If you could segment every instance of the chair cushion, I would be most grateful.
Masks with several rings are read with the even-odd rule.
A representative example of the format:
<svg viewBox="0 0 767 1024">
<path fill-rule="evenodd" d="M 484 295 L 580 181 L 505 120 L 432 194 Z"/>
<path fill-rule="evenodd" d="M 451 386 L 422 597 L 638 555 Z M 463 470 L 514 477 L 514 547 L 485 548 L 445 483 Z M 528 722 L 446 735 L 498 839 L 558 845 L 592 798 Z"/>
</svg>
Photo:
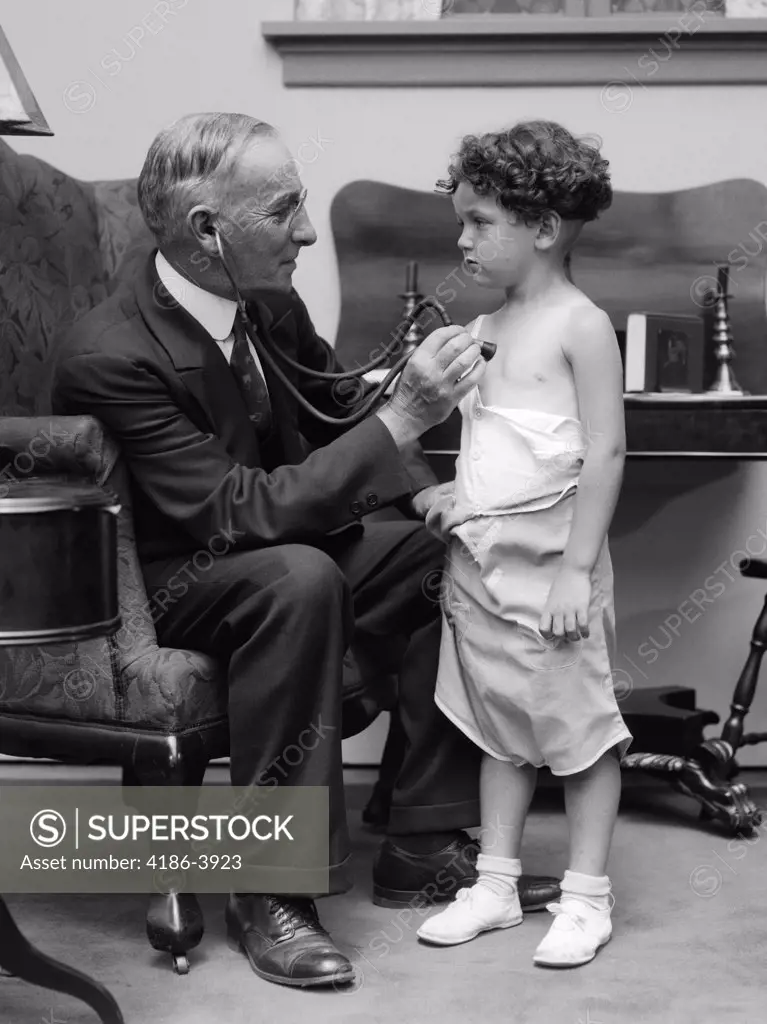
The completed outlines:
<svg viewBox="0 0 767 1024">
<path fill-rule="evenodd" d="M 162 648 L 158 643 L 134 540 L 131 507 L 131 493 L 125 464 L 119 460 L 106 483 L 119 497 L 122 506 L 118 518 L 118 586 L 122 626 L 109 641 L 114 660 L 115 686 L 119 693 L 118 717 L 134 726 L 165 729 L 176 732 L 226 715 L 228 688 L 214 661 L 202 653 Z"/>
<path fill-rule="evenodd" d="M 166 733 L 179 733 L 226 717 L 226 688 L 224 679 L 219 681 L 214 661 L 201 653 L 159 648 L 136 659 L 120 674 L 118 686 L 113 684 L 112 660 L 118 656 L 114 639 L 58 645 L 0 648 L 0 713 L 52 720 L 116 726 Z"/>
</svg>

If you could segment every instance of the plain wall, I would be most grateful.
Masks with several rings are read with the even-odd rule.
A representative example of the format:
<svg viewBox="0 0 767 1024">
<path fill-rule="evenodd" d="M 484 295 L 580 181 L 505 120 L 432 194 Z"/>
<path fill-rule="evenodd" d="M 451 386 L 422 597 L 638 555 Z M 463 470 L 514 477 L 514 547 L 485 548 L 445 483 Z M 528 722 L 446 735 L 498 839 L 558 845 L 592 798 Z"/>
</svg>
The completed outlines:
<svg viewBox="0 0 767 1024">
<path fill-rule="evenodd" d="M 574 131 L 601 135 L 617 190 L 664 191 L 742 176 L 767 182 L 767 87 L 636 87 L 625 110 L 613 113 L 603 105 L 600 88 L 359 89 L 285 89 L 280 58 L 261 38 L 260 21 L 291 19 L 294 0 L 168 0 L 168 6 L 151 0 L 27 0 L 23 3 L 1 0 L 0 22 L 56 137 L 8 140 L 20 151 L 33 153 L 78 178 L 101 179 L 136 176 L 149 143 L 158 129 L 181 114 L 196 110 L 239 110 L 257 115 L 279 127 L 296 153 L 301 153 L 310 212 L 320 236 L 317 246 L 303 253 L 294 279 L 323 334 L 333 341 L 339 314 L 339 285 L 329 222 L 330 200 L 347 181 L 364 178 L 430 190 L 461 135 L 531 116 L 557 119 Z M 616 677 L 623 686 L 694 685 L 700 705 L 725 713 L 764 594 L 760 583 L 741 580 L 732 569 L 746 543 L 755 555 L 767 545 L 767 470 L 760 464 L 629 463 L 624 490 L 611 535 L 620 649 Z M 378 758 L 384 720 L 376 728 L 346 744 L 347 759 L 365 762 Z M 767 730 L 767 692 L 758 695 L 748 728 Z M 767 747 L 747 751 L 742 762 L 767 765 Z M 702 589 L 709 600 L 696 608 L 689 597 Z"/>
</svg>

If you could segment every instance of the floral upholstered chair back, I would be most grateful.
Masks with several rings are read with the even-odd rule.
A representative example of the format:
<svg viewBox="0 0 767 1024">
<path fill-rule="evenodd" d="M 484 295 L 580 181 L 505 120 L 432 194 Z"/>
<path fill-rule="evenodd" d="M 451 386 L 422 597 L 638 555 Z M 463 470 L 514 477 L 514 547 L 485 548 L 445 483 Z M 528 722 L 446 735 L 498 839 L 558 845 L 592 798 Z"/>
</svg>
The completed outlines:
<svg viewBox="0 0 767 1024">
<path fill-rule="evenodd" d="M 18 154 L 0 139 L 0 416 L 40 415 L 50 411 L 50 369 L 54 346 L 73 322 L 108 296 L 139 254 L 147 252 L 152 242 L 136 204 L 134 180 L 93 184 L 78 181 L 37 158 Z"/>
</svg>

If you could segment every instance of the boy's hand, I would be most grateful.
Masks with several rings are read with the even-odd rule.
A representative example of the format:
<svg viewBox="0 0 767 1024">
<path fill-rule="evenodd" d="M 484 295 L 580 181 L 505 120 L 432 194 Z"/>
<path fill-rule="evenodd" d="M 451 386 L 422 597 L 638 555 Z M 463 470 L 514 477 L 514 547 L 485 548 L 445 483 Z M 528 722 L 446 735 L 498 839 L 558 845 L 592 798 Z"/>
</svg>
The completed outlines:
<svg viewBox="0 0 767 1024">
<path fill-rule="evenodd" d="M 454 488 L 454 482 L 452 482 L 429 486 L 416 493 L 412 499 L 412 508 L 415 515 L 424 520 L 427 515 L 436 502 L 445 495 L 453 494 Z"/>
<path fill-rule="evenodd" d="M 591 581 L 589 572 L 570 568 L 562 568 L 552 586 L 539 625 L 539 631 L 544 639 L 565 639 L 575 641 L 589 637 L 588 612 L 591 595 Z"/>
</svg>

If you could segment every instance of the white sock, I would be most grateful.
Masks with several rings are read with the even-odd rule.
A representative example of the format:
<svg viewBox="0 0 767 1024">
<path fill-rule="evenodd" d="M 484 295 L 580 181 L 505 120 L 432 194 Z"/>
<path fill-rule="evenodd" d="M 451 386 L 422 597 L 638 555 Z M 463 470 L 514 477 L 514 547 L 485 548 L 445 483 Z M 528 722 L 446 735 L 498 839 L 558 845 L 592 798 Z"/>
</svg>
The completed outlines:
<svg viewBox="0 0 767 1024">
<path fill-rule="evenodd" d="M 612 905 L 611 884 L 608 876 L 593 876 L 572 871 L 566 869 L 561 885 L 562 898 L 574 897 L 597 910 L 609 911 Z"/>
<path fill-rule="evenodd" d="M 480 853 L 477 858 L 478 884 L 481 884 L 499 897 L 511 898 L 516 895 L 518 880 L 521 874 L 521 860 L 488 855 Z"/>
</svg>

